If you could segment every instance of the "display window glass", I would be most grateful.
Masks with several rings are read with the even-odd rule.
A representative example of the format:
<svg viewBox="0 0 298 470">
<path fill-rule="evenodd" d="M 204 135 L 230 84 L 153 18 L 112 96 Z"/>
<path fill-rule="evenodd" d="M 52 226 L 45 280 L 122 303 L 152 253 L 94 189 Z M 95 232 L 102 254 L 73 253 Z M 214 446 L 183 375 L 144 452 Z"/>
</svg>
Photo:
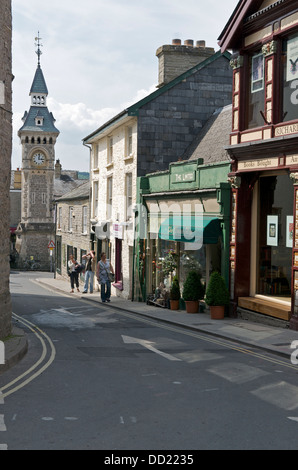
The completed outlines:
<svg viewBox="0 0 298 470">
<path fill-rule="evenodd" d="M 181 293 L 183 289 L 183 285 L 186 279 L 188 274 L 191 270 L 195 270 L 200 273 L 202 282 L 205 286 L 208 282 L 211 271 L 221 271 L 221 260 L 222 242 L 220 237 L 218 243 L 205 245 L 198 247 L 191 243 L 176 242 L 159 239 L 152 239 L 150 242 L 150 254 L 148 266 L 149 270 L 148 275 L 149 284 L 148 287 L 150 292 L 154 293 L 156 288 L 162 283 L 166 289 L 170 289 L 174 275 L 178 276 Z"/>
<path fill-rule="evenodd" d="M 283 110 L 282 121 L 285 122 L 298 119 L 298 34 L 296 34 L 291 36 L 283 41 L 282 55 L 283 73 Z"/>
<path fill-rule="evenodd" d="M 249 69 L 250 85 L 248 88 L 248 96 L 247 119 L 247 127 L 249 129 L 263 126 L 264 122 L 260 111 L 264 111 L 264 99 L 265 95 L 264 88 L 264 56 L 260 51 L 250 57 L 249 64 Z"/>
<path fill-rule="evenodd" d="M 259 178 L 258 245 L 258 253 L 259 257 L 258 270 L 257 294 L 279 298 L 290 302 L 291 290 L 292 255 L 293 239 L 293 185 L 287 173 L 278 175 L 263 176 Z"/>
</svg>

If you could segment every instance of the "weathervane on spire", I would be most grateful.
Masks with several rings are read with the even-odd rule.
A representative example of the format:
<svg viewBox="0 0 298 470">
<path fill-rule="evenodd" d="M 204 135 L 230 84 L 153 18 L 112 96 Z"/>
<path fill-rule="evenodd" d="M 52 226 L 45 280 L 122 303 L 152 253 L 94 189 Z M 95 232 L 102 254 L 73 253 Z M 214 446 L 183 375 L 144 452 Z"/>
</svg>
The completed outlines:
<svg viewBox="0 0 298 470">
<path fill-rule="evenodd" d="M 38 67 L 40 67 L 40 57 L 42 54 L 42 52 L 40 48 L 44 46 L 40 43 L 40 42 L 42 38 L 39 36 L 39 32 L 38 30 L 38 35 L 35 39 L 36 43 L 34 44 L 37 46 L 37 50 L 36 53 L 38 56 Z"/>
</svg>

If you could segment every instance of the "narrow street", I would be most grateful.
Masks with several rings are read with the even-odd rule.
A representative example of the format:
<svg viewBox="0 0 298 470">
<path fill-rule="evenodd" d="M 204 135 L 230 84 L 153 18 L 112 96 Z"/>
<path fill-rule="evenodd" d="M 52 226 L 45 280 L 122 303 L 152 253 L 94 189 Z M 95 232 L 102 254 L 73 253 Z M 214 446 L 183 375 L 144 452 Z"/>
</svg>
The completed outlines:
<svg viewBox="0 0 298 470">
<path fill-rule="evenodd" d="M 29 341 L 29 351 L 22 361 L 0 377 L 0 448 L 12 450 L 96 449 L 108 451 L 127 450 L 154 450 L 253 449 L 297 449 L 296 435 L 298 423 L 298 385 L 297 370 L 284 359 L 264 354 L 209 336 L 116 310 L 42 288 L 32 280 L 32 273 L 14 273 L 11 277 L 11 287 L 13 299 L 14 323 L 26 330 Z"/>
</svg>

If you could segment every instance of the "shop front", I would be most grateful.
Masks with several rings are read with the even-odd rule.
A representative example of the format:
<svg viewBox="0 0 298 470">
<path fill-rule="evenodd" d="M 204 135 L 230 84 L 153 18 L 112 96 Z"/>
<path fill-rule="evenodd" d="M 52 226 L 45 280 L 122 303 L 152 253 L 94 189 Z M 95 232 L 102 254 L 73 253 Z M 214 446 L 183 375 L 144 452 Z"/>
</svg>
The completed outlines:
<svg viewBox="0 0 298 470">
<path fill-rule="evenodd" d="M 298 307 L 296 298 L 298 290 L 298 255 L 296 251 L 298 247 L 298 230 L 295 237 L 295 227 L 298 228 L 298 220 L 296 215 L 298 206 L 298 192 L 295 155 L 285 153 L 281 156 L 276 147 L 270 150 L 270 156 L 256 157 L 256 151 L 253 158 L 237 155 L 237 172 L 230 176 L 232 187 L 231 239 L 230 248 L 230 285 L 232 305 L 238 313 L 246 310 L 255 312 L 289 322 L 295 323 L 295 313 Z"/>
<path fill-rule="evenodd" d="M 178 276 L 181 293 L 188 273 L 192 270 L 199 272 L 204 285 L 207 285 L 211 272 L 216 271 L 220 272 L 226 280 L 228 287 L 229 251 L 229 240 L 230 186 L 226 181 L 230 166 L 227 162 L 209 165 L 203 165 L 197 161 L 171 164 L 169 171 L 149 175 L 140 179 L 140 200 L 146 215 L 146 230 L 143 237 L 138 240 L 138 247 L 139 255 L 137 263 L 139 270 L 136 281 L 139 281 L 143 299 L 146 300 L 147 296 L 155 293 L 157 288 L 162 284 L 169 292 L 174 276 Z M 178 178 L 180 184 L 175 183 Z"/>
</svg>

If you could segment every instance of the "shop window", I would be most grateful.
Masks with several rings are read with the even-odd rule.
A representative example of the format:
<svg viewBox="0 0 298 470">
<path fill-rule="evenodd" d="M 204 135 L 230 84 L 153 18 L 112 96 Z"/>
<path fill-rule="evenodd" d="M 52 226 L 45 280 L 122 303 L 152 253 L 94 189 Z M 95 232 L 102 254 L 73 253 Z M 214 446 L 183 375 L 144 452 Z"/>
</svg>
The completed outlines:
<svg viewBox="0 0 298 470">
<path fill-rule="evenodd" d="M 250 57 L 249 68 L 249 76 L 250 78 L 248 94 L 247 123 L 247 128 L 251 129 L 252 128 L 260 127 L 264 125 L 264 120 L 262 116 L 261 112 L 264 112 L 264 99 L 265 95 L 264 90 L 264 57 L 262 53 L 259 52 Z"/>
<path fill-rule="evenodd" d="M 283 75 L 283 110 L 282 121 L 284 122 L 298 119 L 298 34 L 296 34 L 283 41 L 282 55 Z"/>
<path fill-rule="evenodd" d="M 259 179 L 259 222 L 258 226 L 259 254 L 259 267 L 257 293 L 263 295 L 290 299 L 291 287 L 292 251 L 293 244 L 291 233 L 293 222 L 293 185 L 288 175 L 285 174 L 276 176 L 264 176 Z"/>
</svg>

